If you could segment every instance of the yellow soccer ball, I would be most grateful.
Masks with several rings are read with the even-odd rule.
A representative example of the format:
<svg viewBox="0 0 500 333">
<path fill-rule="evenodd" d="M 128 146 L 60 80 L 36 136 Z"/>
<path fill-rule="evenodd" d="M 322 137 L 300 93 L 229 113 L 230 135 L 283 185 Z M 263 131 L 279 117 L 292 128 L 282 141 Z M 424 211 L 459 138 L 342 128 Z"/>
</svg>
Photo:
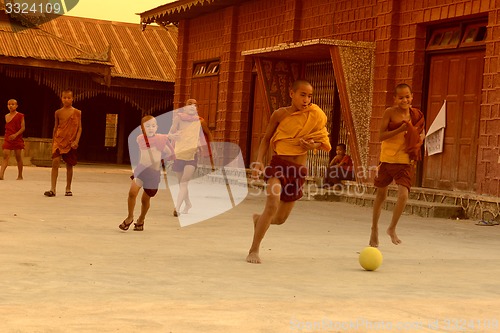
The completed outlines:
<svg viewBox="0 0 500 333">
<path fill-rule="evenodd" d="M 365 247 L 361 252 L 359 256 L 359 262 L 362 267 L 366 270 L 369 271 L 373 271 L 380 267 L 383 261 L 383 257 L 381 253 L 377 248 L 373 247 Z"/>
</svg>

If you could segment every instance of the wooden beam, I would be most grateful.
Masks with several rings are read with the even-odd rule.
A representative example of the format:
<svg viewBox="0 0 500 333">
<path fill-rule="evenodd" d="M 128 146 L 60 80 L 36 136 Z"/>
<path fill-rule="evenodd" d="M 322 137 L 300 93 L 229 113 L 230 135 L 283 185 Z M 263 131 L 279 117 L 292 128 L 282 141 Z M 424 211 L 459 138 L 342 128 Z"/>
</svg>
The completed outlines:
<svg viewBox="0 0 500 333">
<path fill-rule="evenodd" d="M 265 96 L 267 103 L 265 103 L 265 109 L 269 119 L 273 110 L 271 110 L 271 104 L 270 95 L 265 82 L 264 76 L 261 59 L 258 57 L 254 57 L 256 63 L 257 75 L 258 73 L 257 78 L 259 82 L 259 88 L 261 89 L 261 93 Z"/>
<path fill-rule="evenodd" d="M 142 89 L 149 90 L 173 92 L 174 90 L 174 82 L 157 81 L 151 80 L 140 79 L 121 77 L 111 77 L 111 87 L 122 87 L 134 89 Z"/>
<path fill-rule="evenodd" d="M 126 123 L 127 119 L 126 114 L 126 108 L 124 104 L 120 103 L 120 109 L 118 115 L 118 127 L 117 148 L 118 148 L 117 152 L 117 156 L 116 163 L 119 164 L 123 164 L 125 152 L 125 148 L 128 147 L 128 139 L 126 133 Z"/>
<path fill-rule="evenodd" d="M 334 71 L 335 80 L 338 88 L 342 116 L 347 127 L 351 157 L 353 160 L 354 168 L 356 171 L 356 179 L 359 183 L 363 183 L 363 178 L 357 176 L 363 173 L 358 172 L 362 166 L 358 141 L 356 135 L 352 114 L 353 110 L 351 108 L 349 100 L 348 89 L 344 71 L 341 60 L 339 46 L 330 46 L 330 53 Z"/>
<path fill-rule="evenodd" d="M 110 74 L 111 65 L 103 64 L 89 63 L 91 64 L 82 64 L 74 62 L 68 61 L 56 61 L 39 59 L 29 58 L 10 57 L 0 56 L 0 64 L 19 66 L 40 68 L 47 69 L 56 69 L 60 70 L 84 72 L 86 73 L 91 72 L 100 75 L 105 76 L 109 76 Z"/>
</svg>

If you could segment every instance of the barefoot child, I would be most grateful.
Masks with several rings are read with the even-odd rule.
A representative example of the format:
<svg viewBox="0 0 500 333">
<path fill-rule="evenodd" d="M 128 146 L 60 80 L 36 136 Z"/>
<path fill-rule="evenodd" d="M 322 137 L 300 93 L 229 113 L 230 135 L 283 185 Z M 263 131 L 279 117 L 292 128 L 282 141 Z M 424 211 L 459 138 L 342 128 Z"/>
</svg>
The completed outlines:
<svg viewBox="0 0 500 333">
<path fill-rule="evenodd" d="M 328 133 L 325 127 L 327 120 L 325 113 L 316 105 L 311 103 L 313 88 L 308 81 L 298 80 L 293 84 L 290 94 L 292 105 L 278 109 L 272 113 L 265 135 L 259 147 L 257 160 L 253 164 L 252 177 L 257 178 L 262 172 L 267 182 L 265 207 L 262 214 L 253 214 L 254 226 L 254 238 L 246 260 L 250 263 L 261 263 L 259 252 L 261 242 L 270 224 L 283 224 L 288 217 L 296 201 L 302 197 L 302 187 L 307 174 L 306 161 L 308 150 L 321 149 L 327 151 L 331 149 Z M 262 162 L 270 146 L 273 150 L 274 154 L 269 166 L 265 168 Z"/>
<path fill-rule="evenodd" d="M 134 175 L 130 177 L 132 180 L 128 196 L 128 215 L 125 219 L 118 227 L 123 230 L 128 230 L 134 219 L 134 210 L 138 194 L 141 188 L 145 188 L 141 199 L 141 212 L 139 217 L 134 225 L 134 231 L 143 231 L 145 218 L 150 206 L 150 199 L 156 195 L 160 181 L 162 158 L 174 159 L 174 150 L 170 143 L 167 135 L 156 133 L 158 127 L 156 119 L 152 116 L 144 116 L 141 121 L 141 126 L 142 134 L 139 135 L 136 140 L 140 151 L 139 162 L 137 166 L 134 170 Z"/>
<path fill-rule="evenodd" d="M 18 105 L 17 101 L 14 99 L 9 99 L 7 106 L 10 112 L 4 116 L 6 121 L 5 130 L 4 142 L 2 146 L 3 152 L 3 158 L 0 170 L 0 180 L 3 180 L 5 171 L 8 165 L 11 151 L 14 150 L 18 169 L 18 175 L 17 180 L 23 180 L 23 163 L 21 153 L 24 148 L 24 142 L 22 133 L 25 131 L 25 125 L 24 114 L 17 111 Z"/>
<path fill-rule="evenodd" d="M 380 162 L 374 184 L 377 188 L 373 209 L 371 234 L 369 245 L 375 247 L 379 246 L 378 231 L 378 223 L 383 204 L 387 196 L 388 186 L 394 180 L 398 187 L 398 198 L 394 208 L 391 222 L 387 230 L 393 244 L 397 245 L 401 242 L 396 233 L 396 226 L 405 207 L 412 182 L 414 171 L 413 162 L 420 159 L 419 153 L 424 137 L 424 118 L 420 110 L 411 107 L 413 96 L 410 86 L 406 84 L 400 84 L 395 88 L 394 97 L 394 106 L 387 108 L 384 113 L 379 133 L 379 137 L 382 142 L 381 147 Z"/>
<path fill-rule="evenodd" d="M 44 196 L 53 197 L 56 195 L 56 189 L 58 174 L 61 158 L 62 157 L 66 164 L 67 178 L 65 196 L 72 196 L 71 188 L 73 173 L 73 168 L 77 163 L 77 150 L 82 131 L 81 116 L 81 111 L 72 106 L 73 100 L 73 94 L 71 90 L 66 90 L 62 92 L 62 99 L 63 107 L 55 111 L 55 123 L 53 132 L 52 155 L 51 190 L 44 192 Z"/>
<path fill-rule="evenodd" d="M 179 189 L 176 206 L 173 212 L 174 217 L 182 214 L 187 214 L 192 205 L 189 196 L 189 190 L 188 188 L 189 182 L 192 178 L 197 167 L 200 156 L 200 152 L 204 146 L 209 149 L 212 136 L 205 120 L 198 115 L 197 106 L 197 101 L 194 99 L 187 99 L 185 107 L 176 112 L 173 121 L 169 134 L 175 145 L 175 154 L 176 158 L 171 169 L 176 173 L 179 183 Z M 182 211 L 180 209 L 184 202 L 184 207 Z"/>
</svg>

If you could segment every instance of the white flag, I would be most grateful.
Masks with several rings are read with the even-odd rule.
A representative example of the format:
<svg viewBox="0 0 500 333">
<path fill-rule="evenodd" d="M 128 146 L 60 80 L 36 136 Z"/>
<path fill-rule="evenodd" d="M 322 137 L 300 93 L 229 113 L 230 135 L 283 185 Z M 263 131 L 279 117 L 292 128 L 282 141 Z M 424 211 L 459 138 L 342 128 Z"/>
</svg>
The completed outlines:
<svg viewBox="0 0 500 333">
<path fill-rule="evenodd" d="M 443 152 L 444 142 L 444 136 L 446 124 L 446 99 L 444 102 L 439 112 L 430 127 L 426 137 L 425 144 L 428 157 L 429 156 Z"/>
</svg>

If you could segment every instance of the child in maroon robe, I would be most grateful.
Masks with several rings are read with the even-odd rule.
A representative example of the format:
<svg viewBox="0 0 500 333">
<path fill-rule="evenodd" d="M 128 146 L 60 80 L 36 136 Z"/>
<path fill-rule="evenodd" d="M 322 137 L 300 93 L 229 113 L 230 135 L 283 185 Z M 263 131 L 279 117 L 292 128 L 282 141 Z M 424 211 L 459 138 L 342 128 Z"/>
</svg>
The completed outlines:
<svg viewBox="0 0 500 333">
<path fill-rule="evenodd" d="M 0 170 L 0 180 L 3 180 L 5 171 L 8 165 L 11 151 L 14 150 L 18 168 L 18 180 L 22 180 L 23 164 L 21 153 L 24 148 L 24 142 L 22 134 L 25 129 L 25 125 L 24 114 L 17 112 L 18 103 L 15 99 L 10 99 L 7 104 L 9 111 L 9 113 L 5 115 L 5 122 L 6 120 L 4 142 L 2 146 L 3 154 L 3 158 Z"/>
<path fill-rule="evenodd" d="M 73 168 L 77 163 L 77 150 L 82 131 L 81 114 L 82 112 L 72 106 L 73 100 L 73 92 L 70 90 L 64 90 L 61 99 L 63 107 L 55 111 L 55 123 L 53 132 L 52 155 L 51 186 L 51 190 L 43 192 L 45 196 L 50 197 L 56 196 L 56 188 L 59 169 L 61 158 L 66 162 L 66 185 L 65 196 L 74 196 L 71 190 L 73 174 Z"/>
<path fill-rule="evenodd" d="M 350 156 L 346 154 L 346 145 L 342 143 L 337 145 L 336 150 L 336 155 L 330 163 L 326 173 L 325 178 L 323 182 L 323 187 L 326 188 L 340 184 L 342 180 L 354 180 L 354 175 L 353 164 L 352 160 Z"/>
</svg>

